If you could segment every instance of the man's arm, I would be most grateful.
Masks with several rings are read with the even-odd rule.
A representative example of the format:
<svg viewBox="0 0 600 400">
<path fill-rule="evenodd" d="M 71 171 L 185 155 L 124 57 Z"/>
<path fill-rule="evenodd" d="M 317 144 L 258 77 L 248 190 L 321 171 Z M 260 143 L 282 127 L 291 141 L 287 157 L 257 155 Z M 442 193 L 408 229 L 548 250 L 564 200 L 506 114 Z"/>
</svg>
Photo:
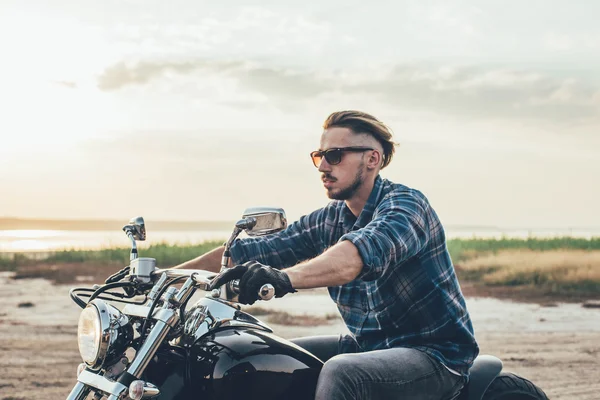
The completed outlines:
<svg viewBox="0 0 600 400">
<path fill-rule="evenodd" d="M 311 260 L 285 270 L 289 277 L 293 288 L 297 289 L 343 285 L 355 279 L 372 280 L 382 275 L 388 266 L 400 263 L 418 253 L 428 242 L 430 233 L 426 226 L 427 214 L 423 204 L 416 195 L 411 193 L 411 195 L 391 196 L 383 202 L 378 211 L 378 215 L 365 227 L 342 236 L 339 242 L 319 256 Z"/>
<path fill-rule="evenodd" d="M 321 247 L 319 232 L 324 222 L 320 221 L 323 210 L 319 209 L 306 216 L 302 216 L 299 220 L 292 223 L 284 230 L 273 234 L 257 237 L 244 238 L 235 240 L 231 248 L 231 259 L 232 265 L 239 265 L 251 260 L 280 269 L 287 268 L 317 256 Z"/>
<path fill-rule="evenodd" d="M 355 245 L 349 241 L 343 241 L 338 243 L 320 255 L 310 260 L 292 267 L 285 269 L 285 271 L 288 275 L 293 288 L 298 289 L 303 289 L 342 285 L 352 281 L 359 275 L 363 267 L 363 262 Z"/>
<path fill-rule="evenodd" d="M 220 272 L 221 262 L 224 250 L 223 246 L 214 249 L 196 258 L 183 263 L 171 268 L 182 269 L 200 269 L 217 273 Z"/>
</svg>

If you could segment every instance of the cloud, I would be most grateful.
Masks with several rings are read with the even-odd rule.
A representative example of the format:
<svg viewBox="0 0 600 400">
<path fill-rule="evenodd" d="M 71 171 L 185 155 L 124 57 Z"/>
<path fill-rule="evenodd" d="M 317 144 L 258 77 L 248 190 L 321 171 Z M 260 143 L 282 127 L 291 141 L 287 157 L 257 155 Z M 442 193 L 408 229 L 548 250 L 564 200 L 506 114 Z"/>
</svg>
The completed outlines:
<svg viewBox="0 0 600 400">
<path fill-rule="evenodd" d="M 408 108 L 426 109 L 439 112 L 480 117 L 525 118 L 556 120 L 575 120 L 599 116 L 600 107 L 595 98 L 600 91 L 591 85 L 569 78 L 560 79 L 537 73 L 506 69 L 485 70 L 478 68 L 466 68 L 427 70 L 418 69 L 408 66 L 400 66 L 395 68 L 379 79 L 370 79 L 358 84 L 348 86 L 346 90 L 364 94 L 377 96 L 395 105 Z"/>
<path fill-rule="evenodd" d="M 258 93 L 287 109 L 298 103 L 316 99 L 324 95 L 340 97 L 354 96 L 373 99 L 404 110 L 422 110 L 439 113 L 465 115 L 470 117 L 527 118 L 560 121 L 572 121 L 599 117 L 600 110 L 600 89 L 592 84 L 572 77 L 557 77 L 538 72 L 503 68 L 459 67 L 450 66 L 438 67 L 408 64 L 388 67 L 373 67 L 368 70 L 306 70 L 260 65 L 248 62 L 228 61 L 196 60 L 187 62 L 144 62 L 133 64 L 120 63 L 106 69 L 98 80 L 98 87 L 102 90 L 116 90 L 133 85 L 146 85 L 171 73 L 186 77 L 209 76 L 233 79 L 237 84 L 238 90 L 248 93 Z M 236 99 L 220 99 L 226 104 L 236 104 Z"/>
<path fill-rule="evenodd" d="M 193 62 L 142 62 L 131 65 L 121 62 L 107 68 L 98 78 L 98 88 L 104 91 L 118 90 L 126 86 L 147 83 L 156 78 L 160 78 L 168 72 L 173 72 L 181 74 L 187 74 L 204 70 L 212 72 L 223 72 L 242 65 L 240 62 L 223 62 L 195 61 Z"/>
<path fill-rule="evenodd" d="M 78 86 L 76 82 L 68 81 L 54 81 L 53 83 L 57 85 L 61 86 L 65 88 L 72 89 L 76 89 Z"/>
<path fill-rule="evenodd" d="M 556 33 L 553 32 L 546 34 L 543 43 L 545 48 L 554 52 L 572 52 L 576 50 L 587 52 L 600 49 L 600 34 L 584 33 L 572 33 L 568 34 L 564 33 Z"/>
</svg>

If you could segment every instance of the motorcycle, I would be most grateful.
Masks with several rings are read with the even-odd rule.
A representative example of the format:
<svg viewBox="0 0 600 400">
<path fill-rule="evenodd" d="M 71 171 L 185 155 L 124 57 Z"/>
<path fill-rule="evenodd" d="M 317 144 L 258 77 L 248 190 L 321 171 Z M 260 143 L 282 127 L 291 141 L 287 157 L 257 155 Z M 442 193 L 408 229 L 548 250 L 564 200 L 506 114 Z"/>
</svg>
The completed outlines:
<svg viewBox="0 0 600 400">
<path fill-rule="evenodd" d="M 83 362 L 77 367 L 77 382 L 66 400 L 98 399 L 133 399 L 189 400 L 278 399 L 301 400 L 314 399 L 316 384 L 323 362 L 314 355 L 292 342 L 277 336 L 269 326 L 243 310 L 237 302 L 237 285 L 235 281 L 215 289 L 210 286 L 217 273 L 201 270 L 157 269 L 155 259 L 138 257 L 136 241 L 146 240 L 146 230 L 143 218 L 137 216 L 122 228 L 131 242 L 130 265 L 110 276 L 103 285 L 96 285 L 92 288 L 75 288 L 70 291 L 71 299 L 83 309 L 78 322 L 78 345 Z M 543 391 L 524 378 L 502 371 L 502 361 L 490 355 L 480 355 L 470 370 L 470 380 L 457 399 L 462 400 L 536 400 L 547 399 Z M 246 210 L 226 243 L 221 268 L 226 268 L 230 257 L 229 248 L 243 230 L 251 237 L 278 232 L 288 226 L 283 209 L 259 207 Z M 274 296 L 274 288 L 267 284 L 260 289 L 259 298 L 268 300 Z M 197 290 L 207 294 L 187 310 L 188 301 Z M 116 302 L 125 303 L 120 309 L 115 306 Z"/>
</svg>

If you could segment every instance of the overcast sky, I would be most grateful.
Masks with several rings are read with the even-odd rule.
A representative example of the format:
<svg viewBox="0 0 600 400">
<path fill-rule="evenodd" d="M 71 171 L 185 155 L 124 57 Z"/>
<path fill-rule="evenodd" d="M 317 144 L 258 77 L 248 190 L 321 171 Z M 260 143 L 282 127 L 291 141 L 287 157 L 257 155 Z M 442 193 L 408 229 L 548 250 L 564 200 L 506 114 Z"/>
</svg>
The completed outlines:
<svg viewBox="0 0 600 400">
<path fill-rule="evenodd" d="M 266 1 L 251 5 L 245 2 L 155 1 L 0 1 L 0 216 L 55 218 L 124 218 L 142 214 L 146 219 L 201 220 L 235 220 L 247 206 L 272 205 L 284 207 L 292 220 L 325 204 L 328 200 L 307 154 L 318 147 L 322 123 L 329 113 L 342 109 L 359 109 L 373 114 L 393 128 L 399 146 L 395 160 L 381 175 L 423 191 L 446 224 L 540 227 L 600 227 L 600 28 L 600 2 L 592 1 L 346 1 L 293 2 Z"/>
</svg>

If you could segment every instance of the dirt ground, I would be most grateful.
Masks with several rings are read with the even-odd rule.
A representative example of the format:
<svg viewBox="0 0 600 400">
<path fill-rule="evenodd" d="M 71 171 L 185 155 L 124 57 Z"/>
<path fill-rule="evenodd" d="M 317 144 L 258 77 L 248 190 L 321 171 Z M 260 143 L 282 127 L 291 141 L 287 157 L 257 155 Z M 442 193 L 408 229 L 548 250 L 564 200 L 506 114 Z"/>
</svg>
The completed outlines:
<svg viewBox="0 0 600 400">
<path fill-rule="evenodd" d="M 526 377 L 543 389 L 552 400 L 600 400 L 600 309 L 587 309 L 576 303 L 568 304 L 561 303 L 541 305 L 534 303 L 521 303 L 495 299 L 468 296 L 467 301 L 482 354 L 492 354 L 504 360 L 504 369 Z M 0 273 L 0 400 L 35 399 L 64 399 L 75 382 L 76 369 L 80 361 L 76 340 L 76 324 L 80 309 L 68 298 L 68 290 L 72 285 L 54 285 L 43 279 L 12 280 L 9 273 Z M 327 315 L 335 311 L 335 307 L 323 291 L 315 291 L 302 295 L 292 295 L 260 305 L 275 310 L 284 310 L 293 314 L 305 314 L 307 309 L 316 315 Z M 334 334 L 346 331 L 341 320 L 333 320 L 318 326 L 287 326 L 270 324 L 277 334 L 286 338 L 318 334 Z"/>
</svg>

